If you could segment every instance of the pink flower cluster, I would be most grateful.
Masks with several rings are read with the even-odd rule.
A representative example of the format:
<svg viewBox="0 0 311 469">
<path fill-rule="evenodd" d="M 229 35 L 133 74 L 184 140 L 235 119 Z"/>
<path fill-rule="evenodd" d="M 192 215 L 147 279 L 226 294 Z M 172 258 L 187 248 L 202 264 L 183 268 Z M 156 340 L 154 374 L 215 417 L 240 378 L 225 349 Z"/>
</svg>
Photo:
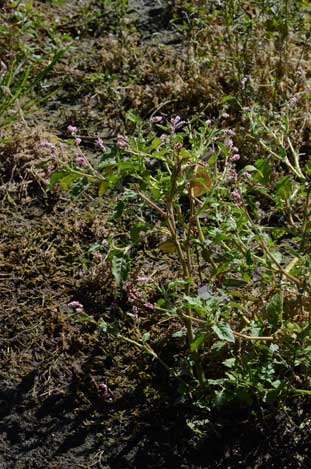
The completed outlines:
<svg viewBox="0 0 311 469">
<path fill-rule="evenodd" d="M 77 313 L 81 313 L 84 309 L 83 305 L 78 301 L 71 301 L 73 302 L 68 303 L 68 305 L 73 311 Z"/>
<path fill-rule="evenodd" d="M 122 148 L 127 148 L 129 144 L 129 141 L 127 136 L 125 136 L 118 134 L 117 137 L 117 144 L 116 142 L 117 147 Z"/>
<path fill-rule="evenodd" d="M 185 124 L 186 124 L 186 121 L 182 121 L 180 116 L 175 116 L 177 117 L 172 117 L 170 121 L 171 124 L 169 129 L 171 134 L 175 133 L 175 131 L 179 129 Z"/>
<path fill-rule="evenodd" d="M 73 135 L 77 133 L 78 129 L 76 126 L 70 125 L 67 127 L 67 131 L 71 134 Z"/>
<path fill-rule="evenodd" d="M 152 303 L 146 302 L 142 299 L 142 292 L 136 290 L 131 282 L 127 282 L 126 284 L 126 288 L 128 296 L 129 302 L 132 303 L 132 310 L 136 319 L 138 318 L 139 309 L 138 308 L 137 303 L 145 308 L 149 309 L 150 310 L 154 310 L 154 306 Z"/>
</svg>

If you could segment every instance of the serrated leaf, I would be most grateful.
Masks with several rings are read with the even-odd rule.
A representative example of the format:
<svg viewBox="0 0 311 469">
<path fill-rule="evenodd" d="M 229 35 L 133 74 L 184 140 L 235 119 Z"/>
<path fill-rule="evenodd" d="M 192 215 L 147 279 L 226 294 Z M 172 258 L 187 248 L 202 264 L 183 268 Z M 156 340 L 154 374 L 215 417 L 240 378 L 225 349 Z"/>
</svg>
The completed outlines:
<svg viewBox="0 0 311 469">
<path fill-rule="evenodd" d="M 235 338 L 233 334 L 232 330 L 229 324 L 227 323 L 218 323 L 217 325 L 213 325 L 212 328 L 213 330 L 216 334 L 218 338 L 225 341 L 234 343 L 235 342 Z"/>
</svg>

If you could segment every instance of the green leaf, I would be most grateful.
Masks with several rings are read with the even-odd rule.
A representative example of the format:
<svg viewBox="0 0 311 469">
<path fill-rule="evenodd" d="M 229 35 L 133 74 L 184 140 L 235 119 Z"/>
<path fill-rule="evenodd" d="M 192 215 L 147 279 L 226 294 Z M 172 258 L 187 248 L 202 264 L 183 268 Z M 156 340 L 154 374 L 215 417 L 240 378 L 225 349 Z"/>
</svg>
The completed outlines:
<svg viewBox="0 0 311 469">
<path fill-rule="evenodd" d="M 68 175 L 68 171 L 58 171 L 54 173 L 53 173 L 50 179 L 49 185 L 50 189 L 53 189 L 57 182 L 59 182 L 61 179 L 67 175 Z"/>
<path fill-rule="evenodd" d="M 205 333 L 200 333 L 191 344 L 190 346 L 191 352 L 197 352 L 200 346 L 203 342 L 207 334 Z"/>
<path fill-rule="evenodd" d="M 283 306 L 282 301 L 281 294 L 278 292 L 272 297 L 267 307 L 268 319 L 270 324 L 272 324 L 276 327 L 279 323 L 282 317 Z"/>
<path fill-rule="evenodd" d="M 63 190 L 69 190 L 71 187 L 74 181 L 75 181 L 81 177 L 81 175 L 73 173 L 71 173 L 60 179 L 60 183 Z"/>
<path fill-rule="evenodd" d="M 292 193 L 293 191 L 293 185 L 291 180 L 289 176 L 282 176 L 277 182 L 275 188 L 275 194 L 279 197 L 284 200 L 284 199 L 287 200 Z"/>
<path fill-rule="evenodd" d="M 99 186 L 98 191 L 98 196 L 101 197 L 104 195 L 109 185 L 107 181 L 102 181 Z"/>
<path fill-rule="evenodd" d="M 161 143 L 161 139 L 159 137 L 155 138 L 152 142 L 150 148 L 149 146 L 149 151 L 153 150 L 157 148 L 158 148 Z"/>
<path fill-rule="evenodd" d="M 122 253 L 119 253 L 112 258 L 112 272 L 116 281 L 117 285 L 120 289 L 122 288 L 126 280 L 127 280 L 130 267 L 130 257 Z"/>
<path fill-rule="evenodd" d="M 125 203 L 122 201 L 120 201 L 115 205 L 114 210 L 112 215 L 112 219 L 115 220 L 121 217 L 123 213 L 125 207 Z"/>
<path fill-rule="evenodd" d="M 226 367 L 231 368 L 233 368 L 236 364 L 236 358 L 231 358 L 224 360 L 223 363 Z"/>
<path fill-rule="evenodd" d="M 150 332 L 147 332 L 143 334 L 142 339 L 144 343 L 148 341 L 150 338 Z"/>
<path fill-rule="evenodd" d="M 254 176 L 254 180 L 263 184 L 264 185 L 268 185 L 270 180 L 271 168 L 268 162 L 264 159 L 257 159 L 255 163 L 256 169 L 257 167 L 257 172 Z"/>
<path fill-rule="evenodd" d="M 232 330 L 229 324 L 227 323 L 219 323 L 219 324 L 212 326 L 213 331 L 215 332 L 218 338 L 225 341 L 234 343 L 235 342 L 235 338 L 233 334 Z"/>
</svg>

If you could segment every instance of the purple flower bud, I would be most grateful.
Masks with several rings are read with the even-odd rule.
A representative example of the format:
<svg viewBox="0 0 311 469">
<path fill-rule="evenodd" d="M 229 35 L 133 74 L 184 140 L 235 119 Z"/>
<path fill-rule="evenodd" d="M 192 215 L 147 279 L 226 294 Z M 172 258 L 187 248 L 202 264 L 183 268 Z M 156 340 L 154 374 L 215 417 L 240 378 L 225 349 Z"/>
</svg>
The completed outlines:
<svg viewBox="0 0 311 469">
<path fill-rule="evenodd" d="M 42 141 L 41 143 L 41 147 L 46 148 L 55 148 L 55 146 L 52 142 L 46 141 Z"/>
<path fill-rule="evenodd" d="M 135 304 L 134 306 L 133 304 L 132 309 L 135 319 L 138 319 L 138 315 L 139 311 L 137 306 Z"/>
<path fill-rule="evenodd" d="M 206 125 L 210 126 L 212 122 L 212 120 L 211 119 L 207 119 L 205 122 Z"/>
<path fill-rule="evenodd" d="M 233 149 L 234 143 L 232 139 L 230 138 L 226 138 L 225 144 L 229 149 Z"/>
<path fill-rule="evenodd" d="M 230 179 L 232 179 L 235 184 L 237 183 L 238 179 L 238 175 L 235 169 L 232 169 L 230 172 Z"/>
<path fill-rule="evenodd" d="M 107 150 L 106 146 L 104 145 L 103 141 L 99 136 L 96 140 L 96 145 L 101 151 L 106 152 Z"/>
<path fill-rule="evenodd" d="M 163 117 L 161 116 L 153 116 L 150 118 L 150 122 L 153 123 L 159 123 L 163 121 Z"/>
<path fill-rule="evenodd" d="M 149 309 L 154 310 L 154 308 L 155 308 L 153 304 L 146 302 L 148 303 L 144 303 L 143 305 L 144 307 Z"/>
<path fill-rule="evenodd" d="M 79 301 L 73 301 L 69 303 L 68 302 L 68 307 L 69 307 L 74 310 L 74 311 L 80 313 L 78 312 L 82 312 L 84 307 L 83 306 Z"/>
<path fill-rule="evenodd" d="M 84 167 L 88 165 L 88 163 L 85 157 L 81 155 L 76 155 L 76 164 L 82 167 Z"/>
<path fill-rule="evenodd" d="M 118 134 L 117 137 L 117 144 L 116 142 L 117 147 L 122 148 L 127 148 L 129 144 L 127 135 L 125 136 Z"/>
<path fill-rule="evenodd" d="M 178 116 L 171 118 L 170 122 L 171 122 L 170 130 L 169 128 L 171 134 L 173 134 L 175 131 L 176 130 L 180 128 L 185 124 L 186 124 L 186 121 L 182 121 L 180 116 Z"/>
<path fill-rule="evenodd" d="M 177 151 L 181 150 L 182 146 L 183 147 L 182 143 L 178 142 L 174 144 L 173 148 Z"/>
<path fill-rule="evenodd" d="M 78 147 L 79 146 L 82 140 L 80 140 L 82 139 L 78 137 L 75 139 L 75 143 Z"/>
<path fill-rule="evenodd" d="M 239 154 L 235 154 L 233 155 L 229 158 L 229 162 L 234 162 L 240 160 L 240 156 Z"/>
<path fill-rule="evenodd" d="M 233 190 L 231 194 L 234 199 L 235 202 L 238 203 L 241 201 L 241 196 L 239 192 L 235 189 L 236 190 Z"/>
</svg>

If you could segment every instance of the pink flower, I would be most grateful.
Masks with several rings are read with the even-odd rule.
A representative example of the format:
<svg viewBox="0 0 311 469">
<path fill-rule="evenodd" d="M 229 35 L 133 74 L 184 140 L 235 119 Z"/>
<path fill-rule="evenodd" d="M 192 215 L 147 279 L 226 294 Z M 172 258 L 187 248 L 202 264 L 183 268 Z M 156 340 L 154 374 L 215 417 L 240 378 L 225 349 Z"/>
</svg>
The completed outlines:
<svg viewBox="0 0 311 469">
<path fill-rule="evenodd" d="M 135 319 L 138 319 L 138 313 L 139 311 L 137 306 L 135 304 L 132 308 L 132 309 Z"/>
<path fill-rule="evenodd" d="M 182 146 L 183 147 L 182 143 L 178 142 L 174 144 L 174 149 L 177 151 L 181 150 Z"/>
<path fill-rule="evenodd" d="M 171 118 L 170 122 L 171 122 L 170 130 L 169 128 L 171 134 L 173 134 L 176 130 L 180 128 L 185 124 L 186 124 L 186 121 L 182 121 L 180 116 L 178 116 Z"/>
<path fill-rule="evenodd" d="M 101 151 L 106 152 L 107 150 L 106 146 L 104 145 L 103 141 L 99 136 L 96 140 L 96 145 Z"/>
<path fill-rule="evenodd" d="M 76 133 L 78 130 L 76 126 L 69 125 L 67 128 L 67 131 L 72 134 Z"/>
<path fill-rule="evenodd" d="M 78 301 L 73 301 L 69 303 L 68 302 L 68 306 L 73 310 L 74 310 L 74 312 L 78 313 L 82 312 L 84 308 L 82 304 Z"/>
<path fill-rule="evenodd" d="M 232 181 L 236 184 L 238 180 L 238 174 L 236 170 L 235 169 L 231 169 L 230 171 L 230 175 L 229 180 L 234 180 Z"/>
<path fill-rule="evenodd" d="M 154 310 L 154 305 L 150 303 L 144 303 L 143 305 L 144 307 L 149 309 Z"/>
<path fill-rule="evenodd" d="M 80 140 L 82 139 L 78 137 L 75 139 L 75 143 L 78 147 L 79 146 L 82 140 Z"/>
<path fill-rule="evenodd" d="M 153 116 L 150 118 L 150 122 L 153 123 L 159 123 L 163 121 L 163 117 L 161 116 Z"/>
<path fill-rule="evenodd" d="M 137 282 L 141 283 L 152 282 L 152 278 L 148 276 L 140 276 L 138 277 L 137 278 Z"/>
<path fill-rule="evenodd" d="M 55 146 L 52 142 L 46 141 L 42 141 L 41 143 L 41 147 L 48 148 L 55 148 Z"/>
<path fill-rule="evenodd" d="M 81 155 L 76 155 L 76 164 L 82 167 L 84 167 L 88 165 L 88 163 L 85 157 Z"/>
<path fill-rule="evenodd" d="M 210 126 L 212 122 L 212 120 L 211 119 L 207 119 L 205 122 L 206 125 Z"/>
<path fill-rule="evenodd" d="M 236 154 L 234 154 L 230 157 L 229 158 L 229 162 L 234 162 L 240 160 L 240 156 L 237 152 Z"/>
<path fill-rule="evenodd" d="M 117 147 L 122 148 L 127 148 L 129 144 L 127 135 L 125 136 L 118 134 L 117 137 L 117 144 L 116 142 Z"/>
<path fill-rule="evenodd" d="M 230 149 L 232 149 L 234 145 L 234 144 L 233 140 L 229 137 L 230 138 L 226 138 L 225 143 L 226 146 Z"/>
<path fill-rule="evenodd" d="M 235 202 L 238 203 L 241 201 L 241 196 L 239 192 L 235 189 L 236 190 L 233 190 L 231 194 L 234 199 Z"/>
</svg>

